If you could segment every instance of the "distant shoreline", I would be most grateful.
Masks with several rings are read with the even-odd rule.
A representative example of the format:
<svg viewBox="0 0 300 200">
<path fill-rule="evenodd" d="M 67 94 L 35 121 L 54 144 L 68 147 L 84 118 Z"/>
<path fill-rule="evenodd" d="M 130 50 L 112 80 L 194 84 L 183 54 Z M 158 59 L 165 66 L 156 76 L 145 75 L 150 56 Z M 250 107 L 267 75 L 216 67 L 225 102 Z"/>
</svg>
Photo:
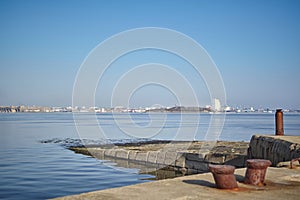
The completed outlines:
<svg viewBox="0 0 300 200">
<path fill-rule="evenodd" d="M 264 114 L 266 115 L 275 114 L 275 111 L 269 112 L 183 112 L 177 111 L 179 112 L 150 112 L 152 111 L 146 112 L 88 112 L 90 111 L 84 112 L 74 112 L 70 111 L 64 112 L 46 112 L 42 111 L 36 112 L 32 111 L 28 111 L 26 112 L 0 112 L 0 114 L 12 114 L 23 113 L 31 114 L 35 113 L 36 114 L 40 113 L 47 114 L 68 113 L 79 114 L 95 114 L 100 115 L 119 114 L 212 114 L 210 115 L 217 114 L 215 115 L 222 114 L 226 115 L 235 114 L 245 115 L 248 114 Z M 297 111 L 290 111 L 284 113 L 286 114 L 300 114 L 300 111 L 296 110 Z"/>
<path fill-rule="evenodd" d="M 220 110 L 215 110 L 210 107 L 187 107 L 183 106 L 165 107 L 159 107 L 161 108 L 156 107 L 136 108 L 126 108 L 122 107 L 108 108 L 92 107 L 88 108 L 84 107 L 70 107 L 72 106 L 64 107 L 56 107 L 34 106 L 0 106 L 0 113 L 54 113 L 61 112 L 84 113 L 93 113 L 102 114 L 109 113 L 107 114 L 116 113 L 116 114 L 123 113 L 192 113 L 190 114 L 197 113 L 222 114 L 235 113 L 275 113 L 277 109 L 254 109 L 253 107 L 240 109 L 228 107 L 228 106 Z M 283 109 L 283 113 L 300 113 L 300 110 Z"/>
</svg>

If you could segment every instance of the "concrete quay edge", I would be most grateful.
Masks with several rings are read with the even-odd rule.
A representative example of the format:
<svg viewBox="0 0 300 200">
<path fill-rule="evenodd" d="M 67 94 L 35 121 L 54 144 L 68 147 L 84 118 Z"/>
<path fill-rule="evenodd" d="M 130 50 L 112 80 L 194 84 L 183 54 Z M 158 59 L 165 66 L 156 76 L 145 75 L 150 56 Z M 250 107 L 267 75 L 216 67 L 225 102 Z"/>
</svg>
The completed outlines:
<svg viewBox="0 0 300 200">
<path fill-rule="evenodd" d="M 222 190 L 216 189 L 213 178 L 211 173 L 205 173 L 174 178 L 128 186 L 97 191 L 58 198 L 59 199 L 140 199 L 203 199 L 269 199 L 298 199 L 300 186 L 300 167 L 294 169 L 269 167 L 266 176 L 266 186 L 260 187 L 250 186 L 243 183 L 246 168 L 236 169 L 235 174 L 240 189 L 234 190 Z M 300 158 L 300 136 L 283 136 L 261 135 L 254 135 L 251 140 L 249 145 L 248 154 L 243 160 L 249 158 L 266 159 L 271 160 L 274 166 L 280 162 L 289 161 L 294 158 Z M 106 152 L 98 150 L 94 152 L 98 155 L 106 156 L 109 160 L 117 157 L 115 156 L 124 157 L 122 160 L 127 161 L 131 158 L 140 158 L 141 163 L 149 161 L 157 164 L 158 154 L 162 157 L 165 163 L 166 154 L 161 154 L 153 152 L 143 152 L 137 157 L 139 151 L 131 150 L 125 150 L 120 149 L 113 151 L 111 150 Z M 195 156 L 195 152 L 176 152 L 176 159 L 178 159 L 178 155 L 185 155 L 184 159 L 188 158 L 189 161 L 194 162 L 193 166 L 199 166 L 199 161 L 205 161 L 208 153 Z M 216 164 L 230 164 L 229 162 L 225 163 L 220 162 Z M 228 153 L 228 158 L 231 158 Z M 200 172 L 196 170 L 195 173 Z"/>
<path fill-rule="evenodd" d="M 200 151 L 198 143 L 205 147 L 205 142 L 198 142 L 194 142 L 191 149 L 182 149 L 183 144 L 179 143 L 173 144 L 172 147 L 165 148 L 162 144 L 156 144 L 138 145 L 130 147 L 122 147 L 115 146 L 111 148 L 95 147 L 81 147 L 69 148 L 76 152 L 90 155 L 101 160 L 112 160 L 123 167 L 129 166 L 128 162 L 133 162 L 147 166 L 147 165 L 158 168 L 170 167 L 185 174 L 191 174 L 208 172 L 208 164 L 228 164 L 233 165 L 236 167 L 244 167 L 247 156 L 248 143 L 244 142 L 220 142 L 222 141 L 216 143 L 216 148 L 208 150 L 204 148 Z M 224 147 L 229 144 L 230 148 Z"/>
<path fill-rule="evenodd" d="M 194 199 L 241 199 L 245 200 L 260 199 L 298 199 L 300 186 L 300 169 L 275 168 L 269 167 L 267 171 L 266 179 L 265 181 L 266 185 L 260 187 L 247 185 L 243 183 L 243 178 L 245 174 L 245 168 L 237 169 L 235 170 L 235 174 L 239 188 L 231 190 L 224 190 L 216 189 L 215 186 L 212 174 L 208 173 L 186 176 L 156 181 L 122 187 L 103 190 L 58 198 L 55 199 L 60 200 L 67 200 L 104 199 L 108 200 L 127 199 L 135 200 L 136 199 L 163 199 L 161 200 L 170 199 L 182 200 L 187 199 L 193 200 Z"/>
</svg>

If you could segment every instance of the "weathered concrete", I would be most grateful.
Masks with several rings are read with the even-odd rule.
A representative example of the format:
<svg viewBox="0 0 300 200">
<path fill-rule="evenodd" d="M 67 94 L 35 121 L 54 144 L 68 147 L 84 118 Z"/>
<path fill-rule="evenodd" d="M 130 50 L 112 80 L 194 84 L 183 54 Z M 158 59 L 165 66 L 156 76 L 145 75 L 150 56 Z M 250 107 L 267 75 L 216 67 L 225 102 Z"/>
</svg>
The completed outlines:
<svg viewBox="0 0 300 200">
<path fill-rule="evenodd" d="M 244 167 L 247 156 L 248 143 L 244 142 L 232 142 L 220 141 L 216 142 L 212 149 L 210 149 L 212 142 L 203 142 L 199 141 L 189 142 L 172 142 L 168 143 L 160 141 L 162 142 L 144 143 L 122 144 L 108 147 L 104 146 L 96 147 L 75 147 L 70 149 L 76 152 L 91 155 L 102 160 L 114 160 L 117 164 L 123 162 L 117 160 L 126 160 L 130 162 L 135 162 L 144 165 L 143 171 L 150 171 L 146 168 L 150 166 L 151 171 L 154 168 L 171 168 L 185 174 L 191 174 L 208 172 L 208 164 L 229 164 L 238 167 Z"/>
<path fill-rule="evenodd" d="M 247 143 L 225 142 L 219 142 L 211 149 L 212 145 L 204 142 L 193 142 L 189 148 L 185 149 L 186 144 L 180 142 L 167 147 L 161 147 L 166 144 L 129 144 L 106 147 L 70 148 L 76 152 L 91 155 L 99 159 L 110 160 L 124 167 L 132 167 L 141 169 L 141 173 L 146 172 L 158 173 L 154 175 L 164 178 L 173 177 L 176 170 L 189 174 L 208 171 L 208 163 L 221 164 L 227 164 L 239 167 L 244 166 L 247 158 L 266 159 L 271 160 L 274 166 L 279 162 L 288 161 L 300 157 L 300 136 L 262 136 L 256 135 L 252 137 L 249 149 Z M 217 190 L 211 173 L 207 173 L 188 176 L 183 176 L 175 178 L 117 188 L 98 191 L 65 197 L 59 199 L 158 199 L 244 199 L 298 199 L 300 186 L 300 167 L 295 165 L 295 169 L 268 167 L 265 182 L 266 186 L 252 186 L 243 183 L 245 173 L 245 169 L 236 169 L 235 174 L 239 188 L 232 190 Z M 160 174 L 158 168 L 167 167 L 167 172 Z"/>
<path fill-rule="evenodd" d="M 272 162 L 272 166 L 276 166 L 278 163 L 286 161 L 290 161 L 295 158 L 300 158 L 300 136 L 276 136 L 258 135 L 254 135 L 251 139 L 249 147 L 249 153 L 248 157 L 250 158 L 259 159 L 266 159 L 271 161 Z"/>
<path fill-rule="evenodd" d="M 59 198 L 57 199 L 64 200 L 105 199 L 105 200 L 128 199 L 143 199 L 147 200 L 160 199 L 162 200 L 167 199 L 174 199 L 178 200 L 189 199 L 191 200 L 196 199 L 220 199 L 247 200 L 260 199 L 264 200 L 269 199 L 299 199 L 300 181 L 300 169 L 274 168 L 268 168 L 265 185 L 260 187 L 243 184 L 243 178 L 245 174 L 245 169 L 236 169 L 235 174 L 239 188 L 231 190 L 226 190 L 216 189 L 212 174 L 210 173 L 200 174 L 156 181 L 123 187 L 104 190 L 87 193 Z"/>
</svg>

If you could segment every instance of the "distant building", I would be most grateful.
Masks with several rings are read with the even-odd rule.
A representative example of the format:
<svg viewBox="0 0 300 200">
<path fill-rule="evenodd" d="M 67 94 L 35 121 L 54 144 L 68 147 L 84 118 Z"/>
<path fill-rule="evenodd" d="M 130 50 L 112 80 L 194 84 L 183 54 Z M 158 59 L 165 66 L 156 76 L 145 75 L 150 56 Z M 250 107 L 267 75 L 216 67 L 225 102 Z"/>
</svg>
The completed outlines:
<svg viewBox="0 0 300 200">
<path fill-rule="evenodd" d="M 215 98 L 214 99 L 214 107 L 213 107 L 215 112 L 216 110 L 217 112 L 221 111 L 221 104 L 219 99 Z"/>
<path fill-rule="evenodd" d="M 232 112 L 234 110 L 229 106 L 225 106 L 224 111 L 227 112 Z"/>
</svg>

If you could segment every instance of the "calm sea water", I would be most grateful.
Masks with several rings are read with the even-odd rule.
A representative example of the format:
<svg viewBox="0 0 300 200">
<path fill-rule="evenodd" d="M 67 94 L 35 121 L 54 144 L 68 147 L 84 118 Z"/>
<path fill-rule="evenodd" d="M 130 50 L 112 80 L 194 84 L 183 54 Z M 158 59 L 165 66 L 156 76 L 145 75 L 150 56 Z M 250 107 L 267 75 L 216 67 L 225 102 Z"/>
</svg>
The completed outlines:
<svg viewBox="0 0 300 200">
<path fill-rule="evenodd" d="M 69 145 L 76 145 L 80 138 L 96 140 L 100 143 L 109 142 L 124 142 L 147 139 L 172 139 L 185 140 L 189 139 L 202 140 L 207 139 L 207 131 L 211 128 L 209 124 L 212 118 L 211 114 L 187 114 L 183 117 L 179 114 L 133 114 L 129 120 L 125 114 L 114 115 L 108 114 L 96 115 L 97 123 L 91 120 L 96 116 L 92 114 L 82 114 L 78 117 L 81 121 L 76 129 L 72 113 L 2 113 L 0 117 L 0 136 L 2 145 L 0 149 L 0 199 L 45 199 L 91 191 L 128 185 L 149 181 L 152 176 L 138 173 L 138 169 L 126 169 L 118 167 L 108 161 L 99 161 L 90 157 L 74 153 L 65 148 Z M 266 134 L 274 134 L 274 114 L 227 114 L 221 134 L 214 136 L 217 140 L 249 141 L 253 133 Z M 300 114 L 284 114 L 285 133 L 289 135 L 300 135 Z M 97 135 L 101 125 L 101 137 Z M 46 143 L 40 141 L 51 141 Z"/>
</svg>

